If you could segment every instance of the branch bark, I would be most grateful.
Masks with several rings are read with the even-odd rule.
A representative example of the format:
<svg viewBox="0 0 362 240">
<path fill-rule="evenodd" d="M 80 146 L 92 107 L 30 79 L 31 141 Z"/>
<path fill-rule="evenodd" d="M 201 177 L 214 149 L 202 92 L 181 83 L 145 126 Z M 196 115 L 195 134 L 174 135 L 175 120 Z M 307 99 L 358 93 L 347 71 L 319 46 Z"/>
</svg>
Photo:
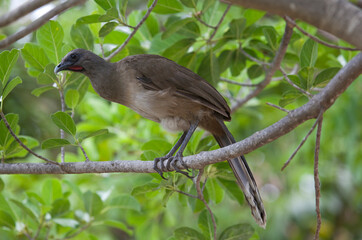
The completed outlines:
<svg viewBox="0 0 362 240">
<path fill-rule="evenodd" d="M 349 43 L 355 46 L 359 49 L 362 49 L 362 13 L 361 9 L 352 4 L 348 1 L 342 0 L 281 0 L 277 1 L 267 0 L 219 0 L 222 2 L 229 4 L 234 4 L 242 6 L 246 8 L 253 8 L 269 12 L 270 13 L 279 15 L 283 17 L 287 15 L 287 16 L 304 21 L 318 28 L 328 32 Z"/>
<path fill-rule="evenodd" d="M 32 0 L 34 1 L 29 1 L 20 6 L 12 11 L 9 12 L 1 16 L 0 17 L 0 28 L 8 25 L 22 17 L 31 12 L 50 2 L 55 1 L 53 0 Z"/>
<path fill-rule="evenodd" d="M 184 157 L 184 161 L 190 168 L 201 169 L 207 165 L 231 159 L 241 155 L 246 154 L 266 144 L 275 140 L 291 131 L 299 125 L 308 120 L 317 117 L 321 110 L 325 111 L 334 104 L 335 101 L 362 72 L 362 53 L 359 53 L 348 63 L 343 67 L 323 90 L 317 94 L 306 104 L 292 111 L 286 116 L 277 122 L 266 128 L 257 132 L 245 139 L 236 143 L 223 148 L 207 152 L 204 152 L 191 156 Z M 0 164 L 0 174 L 61 174 L 100 173 L 123 172 L 154 173 L 153 165 L 153 161 L 142 161 L 138 160 L 132 161 L 119 161 L 99 162 L 85 162 L 63 163 L 58 166 L 46 163 L 26 163 Z M 179 169 L 185 169 L 182 165 L 178 164 Z"/>
<path fill-rule="evenodd" d="M 22 38 L 41 27 L 43 25 L 50 20 L 50 19 L 64 11 L 74 6 L 84 3 L 87 0 L 70 0 L 68 1 L 63 3 L 54 8 L 36 20 L 31 23 L 23 29 L 19 31 L 14 34 L 9 36 L 5 39 L 1 41 L 0 42 L 0 49 L 4 48 Z"/>
</svg>

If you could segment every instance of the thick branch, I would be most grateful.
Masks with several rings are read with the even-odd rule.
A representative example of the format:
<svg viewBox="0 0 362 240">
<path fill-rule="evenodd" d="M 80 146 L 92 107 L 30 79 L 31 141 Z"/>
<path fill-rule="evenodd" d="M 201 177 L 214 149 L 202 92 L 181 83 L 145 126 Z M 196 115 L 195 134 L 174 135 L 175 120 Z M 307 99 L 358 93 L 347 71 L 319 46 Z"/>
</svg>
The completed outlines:
<svg viewBox="0 0 362 240">
<path fill-rule="evenodd" d="M 55 1 L 53 0 L 32 0 L 34 1 L 29 1 L 20 6 L 12 11 L 9 12 L 4 14 L 5 15 L 0 16 L 0 27 L 2 27 L 6 26 L 22 17 L 31 12 L 50 2 Z"/>
<path fill-rule="evenodd" d="M 41 27 L 43 25 L 50 19 L 71 7 L 84 3 L 87 0 L 70 0 L 68 1 L 63 3 L 59 5 L 42 16 L 28 25 L 28 26 L 12 35 L 8 36 L 5 40 L 0 41 L 0 49 L 4 48 L 15 42 L 20 39 Z"/>
<path fill-rule="evenodd" d="M 291 111 L 288 115 L 272 125 L 262 130 L 239 142 L 223 148 L 207 152 L 203 152 L 192 156 L 184 157 L 184 161 L 190 168 L 201 169 L 206 165 L 234 158 L 242 154 L 246 154 L 270 142 L 275 140 L 291 131 L 302 123 L 310 119 L 317 117 L 321 110 L 327 110 L 335 101 L 362 72 L 362 53 L 360 53 L 341 69 L 324 89 L 313 97 L 310 101 L 301 107 Z M 63 174 L 68 173 L 72 174 L 85 173 L 127 172 L 150 173 L 154 173 L 153 165 L 153 161 L 144 161 L 137 160 L 133 161 L 85 162 L 66 163 L 60 164 L 61 167 L 52 164 L 42 163 L 28 163 L 0 164 L 0 174 Z M 182 165 L 178 164 L 179 169 L 183 169 Z"/>
<path fill-rule="evenodd" d="M 232 4 L 240 5 L 246 8 L 253 8 L 265 11 L 282 16 L 282 17 L 287 16 L 304 21 L 318 28 L 328 32 L 349 43 L 355 45 L 358 49 L 362 49 L 362 11 L 357 7 L 348 1 L 342 0 L 280 0 L 276 1 L 268 0 L 221 0 L 221 2 Z"/>
</svg>

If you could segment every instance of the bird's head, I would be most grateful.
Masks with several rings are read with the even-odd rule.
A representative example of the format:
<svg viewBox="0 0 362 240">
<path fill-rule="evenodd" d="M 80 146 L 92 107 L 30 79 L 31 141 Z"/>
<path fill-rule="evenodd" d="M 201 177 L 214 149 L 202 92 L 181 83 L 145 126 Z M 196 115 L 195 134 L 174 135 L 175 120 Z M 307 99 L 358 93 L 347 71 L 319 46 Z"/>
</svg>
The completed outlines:
<svg viewBox="0 0 362 240">
<path fill-rule="evenodd" d="M 55 68 L 54 71 L 56 73 L 61 72 L 59 71 L 67 70 L 75 72 L 80 72 L 84 74 L 90 73 L 94 68 L 95 67 L 97 62 L 101 62 L 105 60 L 99 57 L 95 54 L 87 50 L 81 49 L 75 49 L 71 51 L 70 51 Z"/>
</svg>

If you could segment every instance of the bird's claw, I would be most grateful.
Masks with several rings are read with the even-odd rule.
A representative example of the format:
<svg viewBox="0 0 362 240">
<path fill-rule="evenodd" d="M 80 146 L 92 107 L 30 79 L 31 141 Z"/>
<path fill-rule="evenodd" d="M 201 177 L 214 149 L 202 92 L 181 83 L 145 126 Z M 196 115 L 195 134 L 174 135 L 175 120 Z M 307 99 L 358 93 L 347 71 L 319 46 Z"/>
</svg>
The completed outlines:
<svg viewBox="0 0 362 240">
<path fill-rule="evenodd" d="M 164 179 L 167 180 L 163 175 L 163 172 L 165 168 L 169 171 L 171 171 L 171 166 L 177 172 L 182 174 L 192 179 L 195 176 L 190 176 L 189 174 L 190 170 L 189 170 L 187 165 L 186 164 L 183 160 L 183 156 L 181 155 L 177 155 L 176 153 L 176 156 L 172 156 L 168 157 L 168 156 L 157 158 L 154 161 L 154 168 L 157 173 Z M 177 166 L 177 162 L 178 160 L 181 164 L 188 172 L 180 170 Z M 157 166 L 158 162 L 160 162 L 161 168 L 161 169 Z M 164 162 L 167 160 L 166 167 L 164 163 Z"/>
</svg>

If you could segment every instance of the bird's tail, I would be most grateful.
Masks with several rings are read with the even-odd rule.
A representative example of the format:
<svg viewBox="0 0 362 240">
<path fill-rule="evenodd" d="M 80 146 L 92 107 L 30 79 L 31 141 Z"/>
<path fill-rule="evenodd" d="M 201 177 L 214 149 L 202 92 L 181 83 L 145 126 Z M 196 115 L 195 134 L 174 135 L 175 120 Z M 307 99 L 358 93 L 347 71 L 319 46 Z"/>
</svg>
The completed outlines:
<svg viewBox="0 0 362 240">
<path fill-rule="evenodd" d="M 243 155 L 228 161 L 231 167 L 239 185 L 243 192 L 246 200 L 251 208 L 251 212 L 256 221 L 261 227 L 265 228 L 266 224 L 266 214 L 261 197 L 259 193 L 257 185 L 255 181 L 252 173 Z M 223 121 L 219 121 L 223 130 L 224 134 L 220 136 L 213 134 L 220 147 L 224 147 L 235 143 L 235 140 L 232 135 L 227 128 Z"/>
</svg>

